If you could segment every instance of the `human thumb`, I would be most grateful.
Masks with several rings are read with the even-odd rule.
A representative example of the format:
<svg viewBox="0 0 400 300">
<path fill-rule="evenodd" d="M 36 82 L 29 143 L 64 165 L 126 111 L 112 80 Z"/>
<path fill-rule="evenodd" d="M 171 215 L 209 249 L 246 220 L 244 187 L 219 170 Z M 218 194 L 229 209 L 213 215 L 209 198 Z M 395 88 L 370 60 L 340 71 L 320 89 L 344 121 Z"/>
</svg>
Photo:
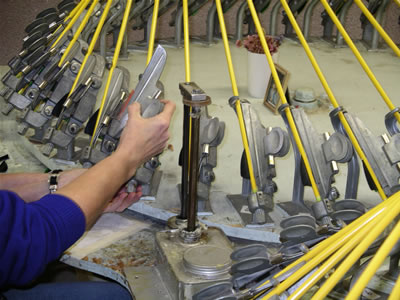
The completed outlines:
<svg viewBox="0 0 400 300">
<path fill-rule="evenodd" d="M 131 117 L 140 117 L 141 115 L 141 107 L 140 103 L 136 102 L 135 102 L 128 106 L 128 116 Z"/>
</svg>

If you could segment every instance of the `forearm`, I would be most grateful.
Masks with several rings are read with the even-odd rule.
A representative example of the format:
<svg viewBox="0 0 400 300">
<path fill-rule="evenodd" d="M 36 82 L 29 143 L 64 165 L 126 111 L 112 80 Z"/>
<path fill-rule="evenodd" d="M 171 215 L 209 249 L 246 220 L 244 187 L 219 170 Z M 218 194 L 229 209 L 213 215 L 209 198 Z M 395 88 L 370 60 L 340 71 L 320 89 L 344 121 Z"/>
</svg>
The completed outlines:
<svg viewBox="0 0 400 300">
<path fill-rule="evenodd" d="M 25 202 L 32 202 L 37 200 L 49 193 L 49 187 L 48 178 L 49 174 L 41 173 L 19 173 L 15 174 L 3 174 L 0 178 L 0 189 L 12 191 L 19 195 Z M 60 173 L 58 180 L 58 187 L 61 188 L 70 182 L 81 174 L 87 170 L 83 169 L 75 169 Z"/>
<path fill-rule="evenodd" d="M 85 216 L 87 229 L 91 226 L 102 212 L 107 204 L 113 197 L 124 183 L 134 174 L 139 163 L 135 164 L 127 164 L 124 158 L 116 152 L 88 170 L 78 178 L 56 192 L 63 195 L 73 200 L 82 210 Z"/>
<path fill-rule="evenodd" d="M 12 191 L 19 195 L 25 202 L 29 202 L 36 201 L 49 192 L 47 180 L 48 180 L 48 175 L 44 173 L 19 173 L 15 174 L 2 174 L 0 181 L 0 189 Z"/>
<path fill-rule="evenodd" d="M 13 174 L 0 174 L 0 189 L 3 190 L 10 190 L 18 187 L 19 186 L 41 183 L 46 180 L 47 180 L 47 175 L 44 173 L 17 173 Z"/>
</svg>

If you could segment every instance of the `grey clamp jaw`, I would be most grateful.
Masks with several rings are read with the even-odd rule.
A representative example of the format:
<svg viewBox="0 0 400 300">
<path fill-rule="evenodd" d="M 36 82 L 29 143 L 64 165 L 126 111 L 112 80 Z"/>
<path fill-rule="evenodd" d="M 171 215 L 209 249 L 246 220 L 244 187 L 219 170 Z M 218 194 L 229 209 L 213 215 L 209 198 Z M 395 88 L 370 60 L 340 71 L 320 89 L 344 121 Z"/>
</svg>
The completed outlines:
<svg viewBox="0 0 400 300">
<path fill-rule="evenodd" d="M 340 131 L 330 135 L 328 133 L 320 134 L 316 131 L 303 110 L 299 109 L 289 108 L 294 118 L 297 129 L 308 159 L 321 197 L 325 199 L 335 200 L 339 195 L 336 189 L 332 184 L 334 183 L 334 175 L 338 173 L 337 162 L 344 163 L 349 163 L 355 155 L 351 144 L 347 139 Z M 295 174 L 295 186 L 293 192 L 293 202 L 303 207 L 306 207 L 303 200 L 304 186 L 310 184 L 298 149 L 294 146 L 296 163 Z M 288 129 L 290 129 L 284 110 L 287 108 L 282 106 L 279 109 Z M 358 183 L 358 169 L 356 168 L 350 177 Z M 357 194 L 357 184 L 353 190 L 353 194 Z M 291 142 L 294 144 L 293 137 Z"/>
<path fill-rule="evenodd" d="M 167 54 L 165 50 L 162 46 L 158 45 L 155 50 L 151 59 L 136 87 L 133 95 L 129 102 L 129 104 L 136 102 L 141 103 L 141 109 L 142 117 L 147 118 L 155 116 L 163 110 L 163 104 L 158 99 L 163 92 L 157 85 L 163 71 L 167 58 Z M 117 133 L 120 134 L 125 126 L 128 119 L 128 114 L 126 109 L 120 119 L 120 124 Z"/>
<path fill-rule="evenodd" d="M 120 98 L 120 87 L 109 93 L 108 98 L 113 99 L 105 110 L 106 112 L 100 118 L 102 124 L 106 117 L 108 121 L 98 128 L 94 134 L 95 136 L 92 147 L 86 147 L 80 162 L 87 166 L 92 165 L 109 155 L 116 149 L 122 131 L 128 120 L 128 113 L 127 106 L 123 105 Z M 163 47 L 157 46 L 150 61 L 140 79 L 131 98 L 129 100 L 128 105 L 137 102 L 141 104 L 141 113 L 144 118 L 148 118 L 156 115 L 162 111 L 164 104 L 157 99 L 163 94 L 163 90 L 159 88 L 159 80 L 163 71 L 166 62 L 167 54 Z M 150 185 L 152 177 L 159 163 L 157 158 L 153 158 L 137 170 L 135 177 L 130 180 L 128 184 L 128 191 L 133 192 L 137 184 L 145 186 Z M 103 136 L 103 140 L 100 146 L 100 150 L 96 149 L 95 142 L 99 136 Z M 120 86 L 123 82 L 118 81 Z M 144 188 L 143 194 L 145 194 Z"/>
<path fill-rule="evenodd" d="M 366 127 L 360 119 L 346 112 L 340 107 L 330 113 L 331 120 L 336 130 L 340 130 L 344 131 L 343 127 L 338 117 L 338 110 L 342 111 L 360 147 L 367 159 L 386 196 L 389 196 L 400 190 L 399 178 L 400 180 L 400 153 L 399 138 L 400 138 L 397 127 L 394 123 L 394 115 L 396 109 L 389 113 L 386 117 L 386 122 L 387 128 L 391 136 L 384 134 L 378 137 L 373 135 L 370 130 Z M 364 168 L 368 183 L 372 190 L 377 190 L 377 188 L 366 168 Z"/>
<path fill-rule="evenodd" d="M 240 101 L 247 137 L 249 144 L 250 155 L 253 167 L 254 175 L 258 189 L 258 193 L 252 193 L 249 179 L 250 177 L 246 161 L 248 161 L 243 154 L 241 165 L 241 174 L 243 178 L 242 191 L 242 195 L 247 197 L 248 206 L 252 216 L 252 224 L 262 224 L 266 222 L 266 213 L 274 208 L 273 198 L 273 194 L 277 191 L 277 187 L 275 183 L 272 179 L 276 176 L 275 161 L 275 157 L 283 157 L 288 153 L 290 146 L 290 142 L 288 134 L 282 129 L 277 127 L 273 128 L 265 128 L 260 121 L 256 112 L 247 100 L 242 100 L 237 97 L 233 97 L 228 101 L 237 114 L 235 103 Z"/>
</svg>

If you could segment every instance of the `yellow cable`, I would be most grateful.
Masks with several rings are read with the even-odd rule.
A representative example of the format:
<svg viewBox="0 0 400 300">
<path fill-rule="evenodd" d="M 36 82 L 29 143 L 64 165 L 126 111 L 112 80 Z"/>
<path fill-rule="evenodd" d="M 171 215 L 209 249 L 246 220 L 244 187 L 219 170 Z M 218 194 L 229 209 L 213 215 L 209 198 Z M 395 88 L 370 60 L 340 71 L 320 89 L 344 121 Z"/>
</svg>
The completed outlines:
<svg viewBox="0 0 400 300">
<path fill-rule="evenodd" d="M 220 0 L 215 0 L 219 21 L 222 37 L 224 45 L 226 59 L 227 61 L 229 74 L 230 76 L 233 93 L 234 96 L 239 96 L 231 55 L 229 44 L 223 13 L 221 2 Z M 248 167 L 249 171 L 251 188 L 253 193 L 257 193 L 258 189 L 254 175 L 254 171 L 246 132 L 240 101 L 238 99 L 235 104 L 236 106 L 236 110 L 239 120 L 239 124 L 245 153 Z"/>
<path fill-rule="evenodd" d="M 371 260 L 368 264 L 367 268 L 363 272 L 354 285 L 346 297 L 346 300 L 358 299 L 361 294 L 368 283 L 372 277 L 376 272 L 383 262 L 400 238 L 400 222 L 398 222 L 395 227 Z M 400 299 L 400 297 L 398 297 L 394 299 Z"/>
<path fill-rule="evenodd" d="M 68 96 L 72 94 L 76 87 L 79 81 L 81 75 L 83 71 L 89 57 L 92 53 L 102 29 L 113 1 L 114 0 L 107 0 L 107 2 L 94 34 L 93 36 L 86 55 L 85 56 L 75 80 Z"/>
<path fill-rule="evenodd" d="M 237 100 L 235 104 L 236 108 L 237 115 L 239 120 L 240 130 L 242 138 L 244 148 L 249 170 L 252 193 L 257 193 L 258 190 L 254 176 L 254 172 L 251 159 L 249 147 L 246 132 L 245 126 L 243 118 L 243 113 L 241 108 L 241 104 L 239 100 Z"/>
<path fill-rule="evenodd" d="M 79 26 L 73 37 L 65 51 L 61 58 L 59 63 L 58 66 L 60 67 L 62 66 L 65 59 L 71 50 L 73 46 L 80 36 L 81 33 L 85 27 L 91 16 L 93 11 L 99 0 L 93 0 L 93 1 L 85 16 Z"/>
<path fill-rule="evenodd" d="M 158 13 L 159 9 L 159 0 L 154 0 L 154 5 L 153 12 L 151 29 L 150 33 L 148 49 L 147 60 L 146 65 L 148 65 L 152 57 L 153 53 L 155 38 L 155 34 L 157 26 Z"/>
<path fill-rule="evenodd" d="M 392 50 L 394 51 L 397 56 L 400 56 L 400 50 L 397 46 L 385 31 L 382 27 L 376 20 L 373 15 L 369 12 L 368 8 L 363 4 L 361 0 L 354 0 L 354 1 L 361 10 L 366 17 L 379 33 Z"/>
<path fill-rule="evenodd" d="M 80 1 L 68 15 L 63 21 L 64 24 L 70 19 L 74 17 L 77 12 L 83 4 L 84 1 Z M 63 26 L 64 25 L 59 25 L 56 30 L 55 30 L 53 34 L 56 34 Z"/>
<path fill-rule="evenodd" d="M 97 130 L 100 120 L 106 101 L 107 96 L 111 81 L 113 73 L 118 61 L 120 51 L 126 30 L 127 25 L 132 4 L 132 0 L 127 0 L 123 18 L 121 23 L 120 30 L 112 62 L 112 65 L 109 72 L 103 96 L 95 126 L 94 132 Z M 94 133 L 91 138 L 90 146 L 93 146 L 94 138 Z"/>
<path fill-rule="evenodd" d="M 339 263 L 351 252 L 370 231 L 386 216 L 383 212 L 382 214 L 374 218 L 358 232 L 345 244 L 329 257 L 329 259 L 327 255 L 324 259 L 328 258 L 306 281 L 291 294 L 288 300 L 300 299 L 304 294 L 320 280 L 331 270 Z M 390 209 L 388 208 L 386 211 Z M 393 205 L 389 206 L 392 207 Z"/>
<path fill-rule="evenodd" d="M 58 44 L 59 42 L 64 36 L 72 27 L 80 16 L 91 0 L 84 0 L 81 7 L 79 9 L 60 35 L 59 36 L 56 41 L 52 44 L 51 48 L 55 48 Z"/>
<path fill-rule="evenodd" d="M 185 79 L 186 83 L 191 81 L 190 68 L 190 62 L 189 41 L 189 26 L 188 5 L 188 0 L 183 0 L 183 12 L 184 42 L 184 47 L 185 67 Z"/>
<path fill-rule="evenodd" d="M 231 83 L 234 97 L 235 96 L 239 96 L 239 94 L 236 81 L 231 55 L 227 33 L 222 9 L 221 0 L 215 0 L 218 16 L 220 27 L 221 32 L 223 40 L 225 52 L 225 54 L 228 66 L 228 70 L 230 75 Z"/>
<path fill-rule="evenodd" d="M 386 201 L 381 203 L 365 213 L 364 215 L 358 218 L 350 224 L 345 227 L 338 232 L 321 242 L 300 258 L 272 277 L 276 278 L 285 273 L 289 271 L 300 263 L 306 261 L 310 261 L 326 249 L 335 245 L 335 247 L 332 251 L 340 247 L 351 238 L 354 234 L 360 230 L 370 222 L 370 220 L 378 216 L 387 209 L 388 204 L 390 204 L 393 200 L 393 198 L 390 198 Z M 270 281 L 266 281 L 258 287 L 262 287 Z M 267 297 L 263 297 L 262 299 L 267 299 Z"/>
<path fill-rule="evenodd" d="M 77 12 L 84 3 L 84 1 L 80 1 L 73 9 L 64 20 L 64 23 L 70 19 L 74 17 Z"/>
<path fill-rule="evenodd" d="M 302 42 L 304 48 L 309 56 L 310 59 L 319 76 L 322 83 L 327 92 L 327 93 L 331 100 L 333 104 L 337 107 L 338 105 L 335 99 L 334 98 L 332 93 L 327 84 L 325 79 L 320 71 L 318 66 L 315 61 L 309 48 L 305 41 L 303 35 L 298 33 L 301 32 L 297 26 L 298 31 L 297 29 L 296 31 L 299 37 Z M 291 15 L 290 10 L 287 5 L 286 1 L 281 1 L 285 9 L 285 5 L 286 7 L 286 11 L 290 20 L 292 16 L 292 18 L 291 22 L 295 29 L 296 29 L 297 22 L 293 22 L 294 19 L 292 13 Z M 345 128 L 348 133 L 352 133 L 342 113 L 339 113 L 339 117 L 341 117 L 342 125 L 343 123 Z M 295 265 L 296 265 L 301 261 L 296 261 L 295 263 L 291 265 L 280 273 L 282 273 L 287 270 L 288 270 Z M 387 198 L 386 197 L 381 189 L 380 194 L 383 199 Z M 379 191 L 380 184 L 377 185 Z M 370 171 L 371 174 L 374 175 L 374 173 Z M 271 294 L 266 295 L 269 297 Z M 354 140 L 355 140 L 354 134 L 353 136 Z M 365 160 L 367 166 L 367 162 L 365 158 Z M 274 276 L 275 278 L 278 276 Z M 267 297 L 264 298 L 267 299 Z M 301 40 L 303 39 L 304 41 Z M 342 121 L 344 120 L 345 122 Z"/>
<path fill-rule="evenodd" d="M 396 198 L 396 203 L 392 209 L 388 209 L 384 217 L 368 234 L 363 236 L 363 240 L 361 242 L 346 258 L 335 271 L 324 283 L 313 297 L 312 300 L 322 299 L 334 288 L 337 283 L 368 248 L 393 220 L 397 217 L 400 212 L 400 192 L 398 192 L 390 198 Z"/>
<path fill-rule="evenodd" d="M 397 279 L 395 284 L 388 299 L 389 300 L 396 300 L 400 299 L 400 275 Z"/>
<path fill-rule="evenodd" d="M 388 107 L 391 112 L 395 107 L 392 103 L 388 96 L 385 92 L 380 84 L 365 61 L 347 33 L 337 17 L 326 0 L 320 0 L 330 17 L 335 24 L 337 28 L 340 32 L 348 45 L 354 54 L 367 75 L 377 90 Z M 400 122 L 400 114 L 395 112 L 396 119 Z"/>
<path fill-rule="evenodd" d="M 300 268 L 284 281 L 282 282 L 265 296 L 261 299 L 267 299 L 274 295 L 279 295 L 290 287 L 310 272 L 328 257 L 334 253 L 349 241 L 364 228 L 364 227 L 378 216 L 387 210 L 383 204 L 388 204 L 386 203 L 381 203 L 381 208 L 372 215 L 369 214 L 367 218 L 363 217 L 360 221 L 362 222 L 356 222 L 357 226 L 352 226 L 352 229 L 350 231 L 346 230 L 345 234 L 342 234 L 340 239 L 332 242 L 328 244 L 325 243 L 325 247 L 321 249 L 318 244 L 318 251 L 314 251 L 314 257 L 307 261 L 307 263 Z M 302 258 L 298 261 L 301 262 L 305 260 L 305 258 Z M 341 231 L 347 228 L 345 227 Z M 326 240 L 330 240 L 330 238 Z"/>
<path fill-rule="evenodd" d="M 394 1 L 400 8 L 400 1 L 398 0 L 394 0 Z"/>
<path fill-rule="evenodd" d="M 305 39 L 299 26 L 288 5 L 286 0 L 281 0 L 281 3 L 305 51 L 312 65 L 332 104 L 334 108 L 338 108 L 339 105 L 322 72 L 308 44 Z M 380 183 L 375 174 L 363 151 L 360 146 L 345 117 L 343 113 L 339 112 L 338 116 L 349 138 L 360 158 L 365 164 L 374 182 L 380 196 L 384 200 L 387 198 Z"/>
<path fill-rule="evenodd" d="M 272 75 L 280 97 L 283 104 L 286 104 L 287 102 L 282 86 L 273 61 L 265 38 L 265 34 L 262 28 L 256 11 L 252 0 L 247 0 L 249 8 L 259 36 L 270 67 Z M 321 198 L 315 180 L 313 176 L 310 164 L 300 138 L 292 115 L 289 106 L 285 110 L 286 116 L 298 149 L 304 162 L 311 184 L 316 200 L 320 202 Z"/>
</svg>

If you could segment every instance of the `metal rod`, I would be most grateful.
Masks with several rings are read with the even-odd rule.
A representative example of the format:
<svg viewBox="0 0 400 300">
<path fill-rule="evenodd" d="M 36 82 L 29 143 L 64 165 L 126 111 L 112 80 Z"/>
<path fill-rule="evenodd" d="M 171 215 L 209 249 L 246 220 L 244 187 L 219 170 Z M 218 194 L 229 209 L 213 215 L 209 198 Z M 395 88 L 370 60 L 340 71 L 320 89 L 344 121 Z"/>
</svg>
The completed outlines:
<svg viewBox="0 0 400 300">
<path fill-rule="evenodd" d="M 347 16 L 348 11 L 352 5 L 353 3 L 353 1 L 347 1 L 344 5 L 339 14 L 339 19 L 342 24 L 344 24 L 345 21 Z M 344 39 L 342 35 L 339 31 L 337 31 L 336 44 L 338 46 L 342 46 L 344 43 Z"/>
<path fill-rule="evenodd" d="M 207 17 L 207 24 L 206 33 L 207 31 L 206 38 L 207 42 L 211 45 L 214 41 L 214 30 L 216 25 L 215 23 L 216 5 L 214 1 L 211 7 L 208 12 Z"/>
<path fill-rule="evenodd" d="M 247 2 L 243 2 L 239 7 L 236 17 L 236 36 L 235 40 L 241 40 L 243 37 L 243 31 L 242 26 L 243 26 L 245 10 L 248 8 Z"/>
<path fill-rule="evenodd" d="M 281 7 L 281 5 L 280 1 L 277 1 L 274 5 L 271 11 L 270 24 L 269 35 L 273 35 L 272 36 L 276 35 L 277 19 L 278 14 Z"/>
<path fill-rule="evenodd" d="M 199 150 L 199 142 L 200 120 L 200 108 L 196 107 L 192 107 L 192 113 L 190 117 L 192 126 L 191 129 L 191 139 L 190 143 L 191 147 L 190 151 L 189 184 L 189 193 L 187 210 L 188 214 L 187 219 L 187 231 L 191 232 L 195 231 L 196 227 L 197 211 L 197 184 L 198 172 Z"/>
<path fill-rule="evenodd" d="M 181 187 L 181 206 L 180 219 L 187 219 L 187 212 L 188 190 L 188 184 L 189 162 L 189 138 L 190 132 L 189 134 L 190 114 L 190 106 L 184 105 L 183 122 L 183 131 L 182 154 Z"/>
<path fill-rule="evenodd" d="M 313 11 L 315 7 L 319 2 L 319 0 L 312 0 L 312 1 L 307 7 L 304 14 L 304 23 L 303 28 L 304 36 L 306 40 L 309 40 L 310 36 L 309 37 L 310 31 L 310 24 Z"/>
</svg>

